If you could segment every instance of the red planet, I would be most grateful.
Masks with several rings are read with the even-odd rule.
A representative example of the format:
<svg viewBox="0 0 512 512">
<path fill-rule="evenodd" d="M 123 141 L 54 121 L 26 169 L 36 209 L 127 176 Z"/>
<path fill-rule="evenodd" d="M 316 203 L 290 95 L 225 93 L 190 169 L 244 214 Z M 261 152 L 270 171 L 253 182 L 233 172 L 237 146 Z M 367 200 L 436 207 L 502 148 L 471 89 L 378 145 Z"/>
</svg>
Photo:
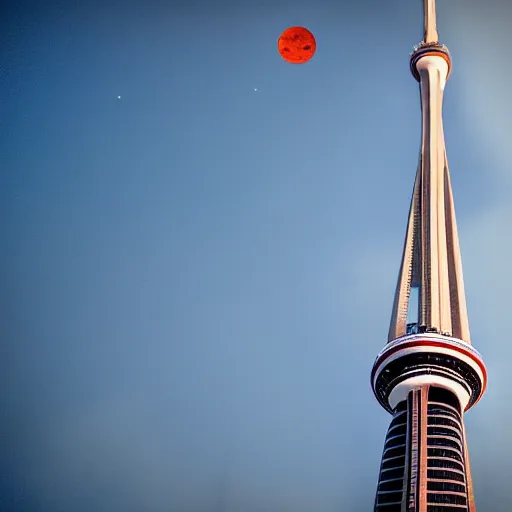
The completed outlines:
<svg viewBox="0 0 512 512">
<path fill-rule="evenodd" d="M 316 42 L 312 33 L 307 28 L 294 26 L 284 30 L 278 40 L 278 50 L 283 59 L 294 64 L 301 64 L 310 60 L 313 56 L 316 50 Z"/>
</svg>

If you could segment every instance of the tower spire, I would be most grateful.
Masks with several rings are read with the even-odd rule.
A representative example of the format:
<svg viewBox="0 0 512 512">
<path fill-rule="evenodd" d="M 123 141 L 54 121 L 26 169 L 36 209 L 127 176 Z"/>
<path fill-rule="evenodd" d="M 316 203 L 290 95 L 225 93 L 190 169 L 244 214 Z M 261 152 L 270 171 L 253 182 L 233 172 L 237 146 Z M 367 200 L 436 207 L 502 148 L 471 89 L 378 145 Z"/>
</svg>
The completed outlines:
<svg viewBox="0 0 512 512">
<path fill-rule="evenodd" d="M 432 43 L 438 41 L 438 35 L 436 25 L 436 7 L 435 0 L 423 0 L 424 16 L 424 43 Z"/>
</svg>

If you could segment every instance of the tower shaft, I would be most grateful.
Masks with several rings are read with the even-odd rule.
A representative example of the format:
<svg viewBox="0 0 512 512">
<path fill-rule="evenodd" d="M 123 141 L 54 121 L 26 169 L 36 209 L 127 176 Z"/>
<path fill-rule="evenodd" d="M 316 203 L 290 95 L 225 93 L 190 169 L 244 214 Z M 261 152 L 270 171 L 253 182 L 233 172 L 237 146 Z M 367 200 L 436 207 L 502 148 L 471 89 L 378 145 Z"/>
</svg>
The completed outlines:
<svg viewBox="0 0 512 512">
<path fill-rule="evenodd" d="M 402 401 L 396 408 L 387 433 L 380 470 L 378 487 L 375 503 L 375 511 L 383 512 L 475 512 L 472 484 L 462 414 L 459 401 L 451 392 L 442 388 L 428 385 L 424 385 L 408 393 L 407 400 Z"/>
<path fill-rule="evenodd" d="M 395 296 L 388 338 L 388 342 L 406 334 L 408 317 L 412 313 L 418 329 L 423 332 L 435 332 L 455 337 L 470 343 L 470 338 L 459 244 L 451 184 L 446 155 L 442 118 L 443 92 L 449 70 L 445 55 L 433 51 L 422 56 L 415 64 L 420 83 L 422 118 L 421 150 L 412 198 L 401 266 Z M 417 311 L 410 312 L 411 293 L 414 289 L 417 296 Z"/>
</svg>

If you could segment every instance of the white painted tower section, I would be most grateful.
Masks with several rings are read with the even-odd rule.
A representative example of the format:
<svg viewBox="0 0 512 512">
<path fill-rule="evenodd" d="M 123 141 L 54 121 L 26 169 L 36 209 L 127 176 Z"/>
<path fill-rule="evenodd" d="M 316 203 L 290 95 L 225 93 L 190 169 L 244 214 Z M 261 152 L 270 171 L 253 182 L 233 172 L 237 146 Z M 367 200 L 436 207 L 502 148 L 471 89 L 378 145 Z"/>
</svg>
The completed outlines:
<svg viewBox="0 0 512 512">
<path fill-rule="evenodd" d="M 413 193 L 401 266 L 395 295 L 388 342 L 407 334 L 407 325 L 411 288 L 418 289 L 418 311 L 412 313 L 416 316 L 418 328 L 424 331 L 452 336 L 470 344 L 470 335 L 464 289 L 459 243 L 451 185 L 446 155 L 442 117 L 443 94 L 449 72 L 448 61 L 444 55 L 433 52 L 420 57 L 415 64 L 419 78 L 422 113 L 422 130 L 420 158 Z"/>
</svg>

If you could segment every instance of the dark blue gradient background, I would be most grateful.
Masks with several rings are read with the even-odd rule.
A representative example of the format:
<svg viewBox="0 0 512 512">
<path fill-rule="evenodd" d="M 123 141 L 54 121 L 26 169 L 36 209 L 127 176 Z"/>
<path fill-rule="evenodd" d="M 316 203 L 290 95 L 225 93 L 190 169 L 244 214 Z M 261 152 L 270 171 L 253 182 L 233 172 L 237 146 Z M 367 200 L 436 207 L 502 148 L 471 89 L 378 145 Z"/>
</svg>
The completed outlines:
<svg viewBox="0 0 512 512">
<path fill-rule="evenodd" d="M 0 25 L 0 323 L 2 340 L 0 358 L 0 511 L 5 512 L 364 512 L 372 509 L 381 451 L 389 418 L 372 396 L 368 382 L 372 361 L 385 342 L 419 147 L 420 115 L 418 88 L 408 71 L 408 52 L 422 37 L 421 0 L 304 1 L 134 2 L 41 2 L 3 2 Z M 512 506 L 509 487 L 512 471 L 509 309 L 511 284 L 512 108 L 510 98 L 510 29 L 512 4 L 495 1 L 438 0 L 439 32 L 454 56 L 453 74 L 446 88 L 445 127 L 460 230 L 473 341 L 486 358 L 490 377 L 488 394 L 466 418 L 478 511 L 509 512 Z M 283 28 L 303 24 L 315 33 L 318 45 L 314 59 L 304 66 L 287 65 L 277 54 L 276 41 Z"/>
</svg>

